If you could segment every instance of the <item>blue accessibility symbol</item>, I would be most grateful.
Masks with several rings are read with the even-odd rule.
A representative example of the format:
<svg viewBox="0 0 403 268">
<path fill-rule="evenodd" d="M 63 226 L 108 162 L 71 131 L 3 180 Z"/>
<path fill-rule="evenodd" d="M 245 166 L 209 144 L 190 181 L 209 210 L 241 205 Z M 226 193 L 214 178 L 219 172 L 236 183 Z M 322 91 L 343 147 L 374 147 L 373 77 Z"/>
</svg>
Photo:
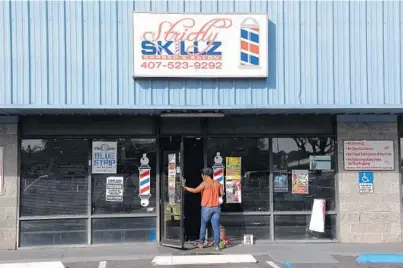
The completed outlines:
<svg viewBox="0 0 403 268">
<path fill-rule="evenodd" d="M 373 172 L 367 171 L 362 171 L 358 173 L 358 177 L 360 185 L 361 184 L 373 184 L 374 182 L 374 176 Z"/>
</svg>

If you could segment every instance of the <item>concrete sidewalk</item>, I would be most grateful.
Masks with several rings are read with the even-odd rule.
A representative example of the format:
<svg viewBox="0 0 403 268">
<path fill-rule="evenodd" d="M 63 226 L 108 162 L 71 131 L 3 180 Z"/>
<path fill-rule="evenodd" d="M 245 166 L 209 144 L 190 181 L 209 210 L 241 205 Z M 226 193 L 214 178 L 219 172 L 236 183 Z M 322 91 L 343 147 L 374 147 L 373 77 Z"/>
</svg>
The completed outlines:
<svg viewBox="0 0 403 268">
<path fill-rule="evenodd" d="M 185 255 L 191 254 L 216 253 L 213 248 L 208 249 L 180 250 L 158 246 L 154 244 L 116 244 L 114 245 L 84 246 L 82 247 L 49 247 L 30 249 L 21 249 L 13 251 L 0 251 L 0 263 L 24 262 L 47 261 L 61 261 L 65 263 L 85 262 L 92 261 L 109 261 L 140 260 L 151 259 L 156 256 Z M 268 243 L 266 244 L 258 244 L 251 246 L 234 246 L 222 251 L 221 254 L 243 254 L 247 253 L 255 256 L 268 255 L 274 260 L 280 262 L 303 263 L 338 263 L 332 256 L 355 256 L 366 253 L 403 253 L 403 244 L 342 244 L 332 243 L 304 244 L 300 243 L 294 244 L 279 244 Z"/>
</svg>

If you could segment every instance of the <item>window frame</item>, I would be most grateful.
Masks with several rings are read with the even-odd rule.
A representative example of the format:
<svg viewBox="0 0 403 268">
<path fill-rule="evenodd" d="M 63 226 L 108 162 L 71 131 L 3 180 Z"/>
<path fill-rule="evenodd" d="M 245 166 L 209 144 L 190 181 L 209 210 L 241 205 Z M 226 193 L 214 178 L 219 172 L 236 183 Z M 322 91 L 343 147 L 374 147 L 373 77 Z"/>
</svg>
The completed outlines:
<svg viewBox="0 0 403 268">
<path fill-rule="evenodd" d="M 272 140 L 270 137 L 264 136 L 251 136 L 247 135 L 229 136 L 228 135 L 222 136 L 218 136 L 214 135 L 216 136 L 209 136 L 205 137 L 205 148 L 204 152 L 205 156 L 204 155 L 205 161 L 205 166 L 207 166 L 208 160 L 208 151 L 207 149 L 208 139 L 234 139 L 238 138 L 249 139 L 267 139 L 269 144 L 269 148 L 267 149 L 268 165 L 269 174 L 268 178 L 269 182 L 269 208 L 268 210 L 258 211 L 244 211 L 230 212 L 226 212 L 222 211 L 223 216 L 224 215 L 270 215 L 267 213 L 270 213 L 272 209 L 272 203 L 273 203 L 271 199 L 273 183 L 272 180 L 272 164 L 271 160 L 272 150 L 272 143 L 271 145 Z M 225 161 L 223 158 L 223 162 Z M 225 167 L 225 163 L 223 163 L 224 165 Z M 210 161 L 212 160 L 211 158 Z"/>
<path fill-rule="evenodd" d="M 21 247 L 21 223 L 26 221 L 45 220 L 56 220 L 85 219 L 87 222 L 87 245 L 92 245 L 92 225 L 93 219 L 114 218 L 154 218 L 156 221 L 156 227 L 159 231 L 159 213 L 160 209 L 158 200 L 160 195 L 159 190 L 160 179 L 159 170 L 159 135 L 120 135 L 118 136 L 106 135 L 44 135 L 27 135 L 18 137 L 18 144 L 17 148 L 18 152 L 19 172 L 21 173 L 22 160 L 21 156 L 22 144 L 22 140 L 38 140 L 61 139 L 86 139 L 88 144 L 87 151 L 88 168 L 87 183 L 87 210 L 86 214 L 79 215 L 29 216 L 21 216 L 21 195 L 20 191 L 21 183 L 21 177 L 19 174 L 17 181 L 17 194 L 18 198 L 17 205 L 17 248 Z M 156 197 L 156 208 L 154 213 L 146 213 L 136 212 L 124 214 L 92 214 L 92 165 L 90 165 L 90 160 L 92 163 L 92 144 L 93 140 L 117 140 L 120 139 L 154 139 L 156 146 Z M 82 245 L 84 244 L 68 244 L 69 246 Z M 48 245 L 51 246 L 65 246 L 67 245 Z M 157 242 L 159 238 L 158 231 L 157 232 Z"/>
<path fill-rule="evenodd" d="M 91 211 L 92 193 L 92 185 L 91 168 L 88 169 L 88 214 L 77 216 L 69 215 L 47 216 L 20 216 L 20 175 L 17 179 L 17 198 L 17 213 L 18 217 L 17 224 L 17 247 L 20 247 L 20 225 L 21 221 L 60 219 L 87 219 L 88 235 L 87 242 L 88 246 L 92 244 L 92 219 L 103 218 L 140 218 L 151 217 L 156 219 L 156 240 L 158 244 L 160 240 L 160 208 L 159 204 L 160 196 L 160 150 L 159 141 L 160 137 L 170 135 L 160 135 L 159 131 L 153 134 L 141 135 L 78 135 L 30 135 L 20 136 L 18 140 L 18 149 L 19 171 L 21 166 L 21 142 L 25 139 L 87 139 L 88 143 L 88 159 L 91 159 L 92 141 L 98 139 L 106 139 L 115 140 L 119 138 L 144 139 L 156 139 L 156 144 L 157 152 L 156 156 L 157 160 L 156 167 L 156 195 L 157 205 L 155 213 L 105 214 L 101 215 L 97 214 L 93 215 Z M 253 215 L 270 216 L 270 242 L 282 241 L 284 240 L 275 240 L 274 229 L 275 231 L 274 218 L 277 215 L 310 215 L 311 211 L 274 211 L 273 178 L 273 147 L 272 143 L 274 138 L 295 138 L 324 137 L 333 138 L 334 142 L 334 157 L 335 183 L 334 187 L 335 191 L 335 209 L 330 211 L 326 211 L 326 215 L 335 215 L 336 219 L 336 235 L 334 239 L 330 240 L 318 240 L 321 242 L 338 242 L 338 231 L 339 220 L 338 213 L 339 209 L 338 202 L 338 182 L 337 178 L 338 168 L 338 148 L 337 135 L 328 133 L 322 134 L 292 134 L 294 133 L 282 134 L 258 135 L 250 134 L 243 135 L 241 134 L 207 134 L 207 130 L 204 128 L 203 135 L 197 135 L 202 137 L 204 141 L 204 165 L 207 166 L 207 138 L 269 138 L 269 164 L 270 172 L 269 176 L 270 198 L 270 207 L 269 211 L 259 212 L 260 211 L 248 212 L 224 212 L 221 214 L 230 216 L 243 215 Z M 312 242 L 311 240 L 296 240 L 299 242 L 307 241 Z M 55 247 L 60 245 L 51 245 Z M 285 240 L 289 242 L 293 240 Z"/>
<path fill-rule="evenodd" d="M 334 167 L 335 175 L 334 173 L 335 209 L 333 210 L 326 211 L 325 215 L 335 215 L 336 219 L 336 236 L 332 240 L 324 239 L 319 239 L 320 242 L 338 242 L 338 225 L 339 220 L 338 213 L 339 208 L 338 205 L 338 184 L 337 180 L 338 166 L 338 149 L 337 134 L 293 134 L 257 135 L 250 134 L 246 135 L 236 134 L 228 135 L 230 134 L 220 135 L 206 135 L 202 138 L 206 140 L 205 144 L 207 144 L 207 139 L 210 138 L 269 138 L 269 164 L 270 172 L 269 176 L 270 198 L 270 206 L 269 211 L 259 212 L 222 212 L 222 216 L 243 215 L 247 216 L 252 215 L 270 216 L 270 241 L 275 242 L 282 241 L 293 242 L 291 241 L 305 242 L 311 242 L 313 241 L 304 239 L 300 240 L 282 240 L 280 239 L 276 240 L 274 231 L 275 227 L 274 218 L 278 215 L 311 215 L 311 211 L 274 211 L 274 199 L 273 162 L 274 158 L 273 153 L 273 139 L 280 138 L 332 138 L 334 142 Z M 205 158 L 205 165 L 207 165 L 207 145 L 204 150 Z"/>
<path fill-rule="evenodd" d="M 17 187 L 18 196 L 17 211 L 18 219 L 26 220 L 49 219 L 77 219 L 86 218 L 88 211 L 88 196 L 87 199 L 87 212 L 80 214 L 70 214 L 48 215 L 23 216 L 21 216 L 21 195 L 22 161 L 22 157 L 21 153 L 22 147 L 22 141 L 25 140 L 86 140 L 88 144 L 91 139 L 84 137 L 70 137 L 72 136 L 66 137 L 53 136 L 51 137 L 39 137 L 35 136 L 33 137 L 20 137 L 18 141 L 18 148 L 19 170 L 18 183 Z M 87 166 L 87 196 L 90 185 L 89 184 L 88 177 L 90 174 L 90 168 L 91 167 Z M 87 164 L 88 162 L 88 153 L 87 151 Z"/>
<path fill-rule="evenodd" d="M 306 138 L 328 138 L 332 139 L 333 143 L 333 155 L 331 161 L 331 169 L 330 169 L 333 173 L 333 177 L 334 183 L 333 181 L 334 200 L 331 201 L 334 203 L 334 208 L 330 210 L 326 210 L 326 214 L 336 214 L 337 206 L 337 187 L 336 189 L 337 183 L 337 159 L 338 155 L 337 148 L 337 141 L 336 137 L 331 136 L 327 135 L 323 135 L 321 136 L 317 135 L 311 136 L 300 136 L 278 137 L 272 137 L 271 140 L 272 149 L 271 154 L 272 159 L 274 159 L 274 154 L 279 152 L 274 152 L 273 147 L 273 143 L 275 139 L 283 139 Z M 275 210 L 275 198 L 274 187 L 271 192 L 272 197 L 273 201 L 273 209 L 275 214 L 280 215 L 292 215 L 291 211 L 297 213 L 293 215 L 307 215 L 302 212 L 312 213 L 310 210 Z M 274 164 L 272 161 L 270 168 L 271 170 L 271 174 L 274 174 L 277 169 L 274 169 Z M 284 212 L 287 214 L 276 213 L 278 212 Z M 287 172 L 291 172 L 292 169 L 288 169 Z M 308 154 L 311 155 L 311 152 L 307 151 Z M 281 152 L 280 148 L 276 148 Z M 293 161 L 299 161 L 298 159 Z M 301 197 L 304 198 L 304 196 Z"/>
<path fill-rule="evenodd" d="M 117 141 L 118 145 L 117 146 L 119 150 L 119 140 L 124 140 L 128 139 L 131 140 L 135 140 L 146 139 L 155 141 L 155 163 L 151 165 L 155 165 L 155 186 L 154 184 L 155 190 L 155 194 L 150 197 L 155 199 L 155 208 L 154 212 L 149 213 L 141 212 L 119 213 L 101 213 L 92 211 L 92 202 L 94 201 L 93 196 L 93 188 L 92 182 L 93 176 L 104 176 L 109 174 L 92 174 L 92 165 L 89 168 L 89 175 L 91 179 L 91 191 L 88 192 L 91 196 L 88 201 L 89 202 L 89 211 L 92 215 L 92 218 L 115 218 L 113 217 L 121 214 L 128 215 L 131 217 L 135 218 L 138 216 L 132 216 L 135 215 L 149 215 L 144 217 L 151 217 L 149 216 L 156 217 L 157 215 L 157 208 L 159 205 L 157 198 L 157 193 L 159 188 L 157 187 L 158 183 L 157 178 L 158 180 L 158 171 L 157 167 L 158 161 L 158 151 L 159 151 L 157 138 L 153 137 L 144 138 L 140 137 L 131 137 L 133 136 L 126 137 L 121 136 L 113 138 L 104 138 L 106 137 L 98 138 L 94 138 L 90 139 L 89 160 L 92 164 L 92 142 L 95 141 Z M 117 217 L 120 218 L 125 218 L 123 217 Z M 112 173 L 108 175 L 113 175 Z M 106 215 L 108 217 L 103 217 Z"/>
</svg>

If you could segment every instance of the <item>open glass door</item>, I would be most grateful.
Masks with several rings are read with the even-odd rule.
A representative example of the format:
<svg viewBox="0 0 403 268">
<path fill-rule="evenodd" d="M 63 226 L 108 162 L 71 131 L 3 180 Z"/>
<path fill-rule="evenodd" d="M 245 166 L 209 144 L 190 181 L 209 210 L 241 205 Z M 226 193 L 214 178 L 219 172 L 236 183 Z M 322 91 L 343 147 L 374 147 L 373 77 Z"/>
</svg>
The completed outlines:
<svg viewBox="0 0 403 268">
<path fill-rule="evenodd" d="M 161 178 L 161 245 L 179 248 L 184 248 L 184 226 L 183 203 L 182 173 L 183 171 L 183 139 L 179 136 L 172 136 L 170 137 L 162 137 L 160 140 L 161 156 L 162 158 L 160 163 L 162 164 L 161 171 L 162 171 Z"/>
</svg>

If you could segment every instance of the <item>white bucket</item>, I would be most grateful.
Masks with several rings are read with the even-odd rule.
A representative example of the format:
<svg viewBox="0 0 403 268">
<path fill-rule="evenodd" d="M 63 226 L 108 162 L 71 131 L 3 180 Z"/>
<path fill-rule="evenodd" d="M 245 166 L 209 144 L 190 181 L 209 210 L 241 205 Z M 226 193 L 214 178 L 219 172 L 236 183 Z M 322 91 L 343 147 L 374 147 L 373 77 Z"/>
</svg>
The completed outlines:
<svg viewBox="0 0 403 268">
<path fill-rule="evenodd" d="M 253 234 L 246 234 L 245 233 L 244 238 L 243 244 L 246 245 L 253 245 L 254 243 L 254 238 Z"/>
</svg>

